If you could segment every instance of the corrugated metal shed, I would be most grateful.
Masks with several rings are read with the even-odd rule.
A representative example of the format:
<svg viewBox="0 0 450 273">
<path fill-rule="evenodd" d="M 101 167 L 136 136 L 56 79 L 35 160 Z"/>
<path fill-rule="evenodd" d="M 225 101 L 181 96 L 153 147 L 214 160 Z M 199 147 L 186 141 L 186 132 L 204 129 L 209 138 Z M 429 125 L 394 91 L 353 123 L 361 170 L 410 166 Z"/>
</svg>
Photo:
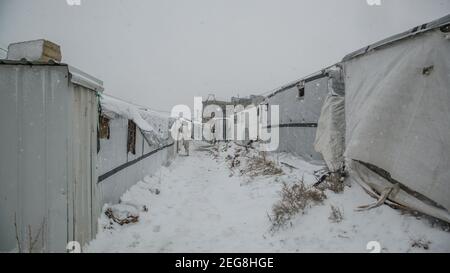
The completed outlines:
<svg viewBox="0 0 450 273">
<path fill-rule="evenodd" d="M 97 92 L 102 90 L 100 81 L 64 64 L 0 60 L 0 110 L 2 130 L 0 130 L 0 218 L 0 251 L 45 252 L 63 252 L 67 242 L 74 239 L 84 243 L 91 239 L 95 232 L 98 210 L 95 206 L 97 195 L 95 185 L 96 178 L 94 157 L 96 152 L 97 106 Z"/>
</svg>

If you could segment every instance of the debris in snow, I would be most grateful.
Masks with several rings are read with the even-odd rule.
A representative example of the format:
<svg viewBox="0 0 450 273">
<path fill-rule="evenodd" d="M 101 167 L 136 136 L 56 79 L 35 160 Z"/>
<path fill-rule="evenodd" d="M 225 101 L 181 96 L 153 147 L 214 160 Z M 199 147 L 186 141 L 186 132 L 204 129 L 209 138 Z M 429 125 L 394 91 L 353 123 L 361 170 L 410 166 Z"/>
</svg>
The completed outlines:
<svg viewBox="0 0 450 273">
<path fill-rule="evenodd" d="M 322 184 L 317 187 L 318 188 L 324 190 L 326 189 L 331 191 L 335 193 L 341 193 L 344 191 L 345 187 L 345 185 L 343 181 L 341 180 L 339 175 L 334 173 L 332 173 L 325 179 L 325 183 Z"/>
<path fill-rule="evenodd" d="M 335 193 L 341 193 L 344 191 L 345 187 L 344 181 L 346 176 L 344 170 L 337 172 L 331 172 L 326 168 L 314 172 L 315 178 L 316 176 L 317 182 L 313 186 L 319 189 L 323 190 L 327 189 L 333 191 Z"/>
<path fill-rule="evenodd" d="M 431 242 L 422 238 L 421 239 L 413 240 L 412 239 L 411 246 L 411 247 L 416 248 L 421 248 L 425 250 L 428 250 L 430 248 Z"/>
<path fill-rule="evenodd" d="M 380 206 L 384 204 L 389 196 L 394 190 L 394 188 L 397 192 L 399 188 L 399 186 L 398 184 L 391 187 L 387 187 L 389 188 L 384 189 L 380 196 L 380 198 L 375 203 L 368 205 L 359 206 L 357 209 L 357 211 L 364 211 L 379 207 Z"/>
<path fill-rule="evenodd" d="M 138 222 L 139 218 L 139 214 L 135 207 L 128 205 L 119 204 L 117 205 L 111 206 L 107 208 L 106 208 L 105 212 L 104 212 L 107 217 L 114 222 L 122 226 L 122 225 L 134 223 Z"/>
<path fill-rule="evenodd" d="M 159 195 L 160 194 L 160 190 L 158 188 L 152 189 L 154 188 L 149 188 L 149 191 L 152 193 L 156 195 Z"/>
<path fill-rule="evenodd" d="M 292 169 L 298 169 L 298 168 L 287 163 L 283 162 L 280 163 Z"/>
<path fill-rule="evenodd" d="M 331 205 L 331 213 L 329 217 L 329 220 L 334 223 L 340 223 L 343 219 L 343 214 L 339 208 L 335 206 Z"/>
<path fill-rule="evenodd" d="M 227 159 L 231 161 L 231 168 L 239 167 L 240 165 L 239 154 L 236 154 L 234 157 L 230 155 L 227 156 Z"/>
</svg>

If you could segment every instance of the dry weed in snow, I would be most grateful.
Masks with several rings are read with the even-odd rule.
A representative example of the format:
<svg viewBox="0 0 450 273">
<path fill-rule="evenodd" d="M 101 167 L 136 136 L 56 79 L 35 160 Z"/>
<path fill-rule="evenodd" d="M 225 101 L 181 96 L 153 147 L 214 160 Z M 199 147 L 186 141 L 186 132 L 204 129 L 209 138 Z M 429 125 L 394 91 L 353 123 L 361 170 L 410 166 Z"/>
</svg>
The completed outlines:
<svg viewBox="0 0 450 273">
<path fill-rule="evenodd" d="M 262 176 L 269 176 L 279 175 L 283 174 L 283 173 L 282 169 L 277 166 L 276 166 L 275 162 L 268 160 L 264 157 L 254 157 L 249 160 L 247 167 L 245 169 L 241 170 L 241 173 L 246 174 L 251 177 Z"/>
<path fill-rule="evenodd" d="M 272 215 L 269 215 L 269 218 L 272 224 L 271 231 L 274 232 L 285 226 L 294 216 L 300 213 L 304 213 L 307 207 L 312 204 L 321 204 L 326 198 L 324 192 L 315 188 L 305 186 L 304 182 L 300 180 L 300 183 L 291 185 L 283 184 L 281 191 L 281 199 L 273 206 L 272 211 Z"/>
</svg>

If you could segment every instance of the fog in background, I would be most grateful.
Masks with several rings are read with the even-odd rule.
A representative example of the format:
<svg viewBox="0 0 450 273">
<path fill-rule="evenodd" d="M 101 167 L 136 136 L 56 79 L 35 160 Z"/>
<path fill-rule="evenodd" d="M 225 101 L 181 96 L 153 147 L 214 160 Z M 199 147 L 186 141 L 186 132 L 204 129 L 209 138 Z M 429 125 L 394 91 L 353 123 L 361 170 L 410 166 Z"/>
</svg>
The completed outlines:
<svg viewBox="0 0 450 273">
<path fill-rule="evenodd" d="M 450 13 L 450 0 L 381 0 L 382 6 L 369 6 L 365 0 L 157 0 L 81 0 L 81 6 L 69 6 L 65 0 L 0 0 L 0 47 L 4 49 L 12 42 L 44 38 L 61 45 L 64 61 L 104 81 L 105 92 L 121 98 L 157 109 L 169 111 L 175 103 L 193 105 L 193 96 L 214 93 L 220 98 L 227 99 L 232 96 L 264 93 L 286 83 L 302 77 L 338 61 L 345 55 L 355 50 L 389 36 L 446 15 Z"/>
</svg>

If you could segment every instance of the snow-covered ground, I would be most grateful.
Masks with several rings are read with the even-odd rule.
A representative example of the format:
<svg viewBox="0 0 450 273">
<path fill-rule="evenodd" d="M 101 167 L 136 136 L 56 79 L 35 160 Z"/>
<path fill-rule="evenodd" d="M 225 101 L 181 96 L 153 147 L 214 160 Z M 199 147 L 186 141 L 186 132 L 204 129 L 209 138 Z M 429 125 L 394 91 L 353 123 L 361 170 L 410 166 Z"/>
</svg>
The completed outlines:
<svg viewBox="0 0 450 273">
<path fill-rule="evenodd" d="M 450 252 L 450 233 L 437 225 L 432 226 L 429 220 L 420 219 L 385 206 L 368 211 L 360 212 L 354 211 L 356 207 L 374 202 L 358 185 L 353 185 L 340 194 L 326 191 L 327 198 L 322 205 L 315 205 L 307 209 L 304 214 L 297 215 L 287 227 L 275 232 L 270 231 L 271 223 L 268 216 L 274 203 L 280 199 L 279 194 L 282 182 L 291 183 L 297 182 L 303 177 L 306 184 L 315 183 L 313 172 L 323 167 L 307 163 L 300 158 L 285 154 L 279 154 L 271 157 L 283 170 L 284 174 L 252 177 L 245 173 L 241 173 L 239 168 L 230 168 L 230 159 L 240 147 L 235 145 L 227 148 L 223 145 L 214 152 L 203 144 L 196 144 L 189 157 L 179 156 L 170 166 L 161 168 L 158 173 L 139 182 L 123 195 L 120 205 L 112 206 L 114 210 L 139 214 L 139 222 L 120 226 L 102 214 L 100 221 L 101 230 L 95 239 L 84 248 L 85 252 L 369 252 L 366 248 L 369 241 L 378 241 L 383 252 Z M 343 220 L 338 223 L 329 220 L 332 205 L 340 209 L 343 214 Z M 427 245 L 429 249 L 424 249 L 422 245 Z M 294 168 L 282 163 L 287 163 Z"/>
</svg>

